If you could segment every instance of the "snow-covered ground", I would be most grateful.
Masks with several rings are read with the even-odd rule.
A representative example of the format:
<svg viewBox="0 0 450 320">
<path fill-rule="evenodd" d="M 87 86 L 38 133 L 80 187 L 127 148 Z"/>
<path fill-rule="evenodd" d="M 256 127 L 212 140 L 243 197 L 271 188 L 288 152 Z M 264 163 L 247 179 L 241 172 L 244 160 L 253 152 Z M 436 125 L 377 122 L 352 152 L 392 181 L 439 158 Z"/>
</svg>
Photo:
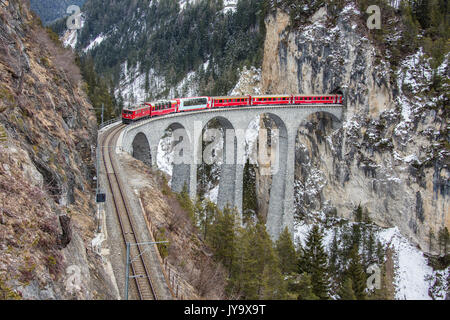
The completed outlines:
<svg viewBox="0 0 450 320">
<path fill-rule="evenodd" d="M 429 285 L 426 280 L 426 275 L 431 276 L 433 272 L 432 268 L 427 265 L 427 261 L 422 252 L 410 244 L 408 240 L 402 236 L 398 228 L 394 227 L 380 231 L 378 234 L 380 241 L 387 247 L 394 249 L 395 277 L 394 284 L 396 289 L 395 296 L 396 299 L 404 299 L 409 300 L 413 299 L 426 300 L 431 299 L 428 294 Z"/>
</svg>

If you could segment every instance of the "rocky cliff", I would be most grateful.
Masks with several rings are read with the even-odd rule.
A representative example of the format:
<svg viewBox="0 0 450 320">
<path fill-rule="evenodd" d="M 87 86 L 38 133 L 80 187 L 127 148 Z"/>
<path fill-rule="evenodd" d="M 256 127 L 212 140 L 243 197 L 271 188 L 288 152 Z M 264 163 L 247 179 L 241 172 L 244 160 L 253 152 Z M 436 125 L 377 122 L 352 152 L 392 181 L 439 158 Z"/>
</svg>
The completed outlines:
<svg viewBox="0 0 450 320">
<path fill-rule="evenodd" d="M 449 190 L 449 154 L 447 130 L 448 108 L 448 96 L 430 94 L 432 75 L 430 61 L 420 48 L 415 54 L 404 57 L 396 71 L 370 37 L 360 12 L 352 1 L 347 1 L 345 7 L 337 16 L 331 17 L 325 6 L 313 12 L 304 23 L 293 25 L 289 14 L 279 9 L 275 11 L 266 18 L 267 34 L 264 47 L 261 87 L 263 93 L 302 93 L 343 92 L 345 99 L 345 118 L 336 131 L 336 120 L 327 115 L 318 115 L 310 119 L 299 130 L 296 155 L 296 197 L 297 218 L 308 212 L 328 212 L 337 209 L 338 214 L 344 217 L 350 217 L 352 210 L 359 204 L 369 210 L 371 219 L 381 226 L 398 226 L 401 232 L 426 252 L 440 253 L 437 243 L 437 234 L 445 227 L 450 228 L 450 218 L 448 214 Z M 449 79 L 448 53 L 443 62 L 437 69 L 437 75 Z"/>
<path fill-rule="evenodd" d="M 92 158 L 96 137 L 96 120 L 83 89 L 79 71 L 74 62 L 73 54 L 63 49 L 55 38 L 39 25 L 36 18 L 31 14 L 25 0 L 0 1 L 0 223 L 0 298 L 47 299 L 76 299 L 115 298 L 114 287 L 105 269 L 105 262 L 92 251 L 90 243 L 96 230 L 94 192 L 91 185 L 95 171 Z"/>
</svg>

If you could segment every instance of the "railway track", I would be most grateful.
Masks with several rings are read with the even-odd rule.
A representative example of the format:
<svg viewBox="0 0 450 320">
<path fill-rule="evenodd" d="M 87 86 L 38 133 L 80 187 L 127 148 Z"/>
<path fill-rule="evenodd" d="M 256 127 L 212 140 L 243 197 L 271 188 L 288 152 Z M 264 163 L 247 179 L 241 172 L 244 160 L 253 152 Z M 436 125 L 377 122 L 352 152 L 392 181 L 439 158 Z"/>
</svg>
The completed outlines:
<svg viewBox="0 0 450 320">
<path fill-rule="evenodd" d="M 132 260 L 130 263 L 130 275 L 135 281 L 138 295 L 141 300 L 157 300 L 158 298 L 154 288 L 149 270 L 143 255 L 145 248 L 139 244 L 138 233 L 135 226 L 131 212 L 122 188 L 120 179 L 116 174 L 116 165 L 113 158 L 114 149 L 118 135 L 125 125 L 119 125 L 106 132 L 101 142 L 100 146 L 104 149 L 102 153 L 102 161 L 105 169 L 105 173 L 107 178 L 107 182 L 113 202 L 113 206 L 117 215 L 125 244 L 130 243 L 130 250 L 129 255 Z"/>
</svg>

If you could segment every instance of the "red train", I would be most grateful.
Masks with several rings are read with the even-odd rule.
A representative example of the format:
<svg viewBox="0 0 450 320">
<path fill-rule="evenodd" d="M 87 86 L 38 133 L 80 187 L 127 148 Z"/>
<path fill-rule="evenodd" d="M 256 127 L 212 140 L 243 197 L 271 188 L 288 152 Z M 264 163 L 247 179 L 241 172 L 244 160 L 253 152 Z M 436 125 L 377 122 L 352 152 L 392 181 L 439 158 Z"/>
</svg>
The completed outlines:
<svg viewBox="0 0 450 320">
<path fill-rule="evenodd" d="M 329 95 L 283 95 L 235 96 L 203 97 L 181 98 L 170 100 L 161 100 L 153 102 L 146 102 L 135 107 L 124 108 L 122 112 L 122 123 L 127 124 L 140 120 L 172 113 L 201 110 L 214 108 L 239 107 L 270 105 L 290 105 L 313 104 L 342 104 L 342 94 L 331 94 Z"/>
</svg>

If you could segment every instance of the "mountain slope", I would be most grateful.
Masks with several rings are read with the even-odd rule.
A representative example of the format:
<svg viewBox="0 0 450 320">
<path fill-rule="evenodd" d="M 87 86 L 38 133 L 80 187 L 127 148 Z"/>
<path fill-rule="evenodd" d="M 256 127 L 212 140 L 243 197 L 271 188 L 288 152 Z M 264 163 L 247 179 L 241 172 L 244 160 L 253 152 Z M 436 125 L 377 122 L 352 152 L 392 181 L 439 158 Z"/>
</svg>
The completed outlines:
<svg viewBox="0 0 450 320">
<path fill-rule="evenodd" d="M 118 295 L 106 268 L 107 260 L 101 261 L 90 245 L 96 231 L 94 192 L 91 185 L 95 171 L 92 158 L 96 137 L 96 121 L 89 102 L 82 88 L 80 72 L 74 63 L 74 56 L 54 41 L 29 10 L 26 1 L 14 0 L 0 4 L 0 119 L 0 156 L 0 298 L 45 299 L 112 299 Z"/>
<path fill-rule="evenodd" d="M 260 27 L 262 13 L 254 10 L 260 6 L 260 1 L 254 0 L 239 1 L 235 10 L 225 10 L 221 1 L 206 1 L 202 0 L 181 6 L 176 0 L 162 0 L 158 2 L 140 1 L 127 1 L 113 2 L 108 5 L 102 0 L 86 1 L 84 8 L 86 20 L 77 42 L 77 49 L 95 58 L 96 69 L 100 74 L 111 78 L 116 89 L 116 95 L 127 103 L 161 97 L 172 97 L 186 92 L 187 82 L 193 87 L 192 94 L 225 94 L 232 89 L 237 79 L 237 68 L 245 65 L 257 64 L 261 59 L 261 47 L 264 31 Z"/>
</svg>

